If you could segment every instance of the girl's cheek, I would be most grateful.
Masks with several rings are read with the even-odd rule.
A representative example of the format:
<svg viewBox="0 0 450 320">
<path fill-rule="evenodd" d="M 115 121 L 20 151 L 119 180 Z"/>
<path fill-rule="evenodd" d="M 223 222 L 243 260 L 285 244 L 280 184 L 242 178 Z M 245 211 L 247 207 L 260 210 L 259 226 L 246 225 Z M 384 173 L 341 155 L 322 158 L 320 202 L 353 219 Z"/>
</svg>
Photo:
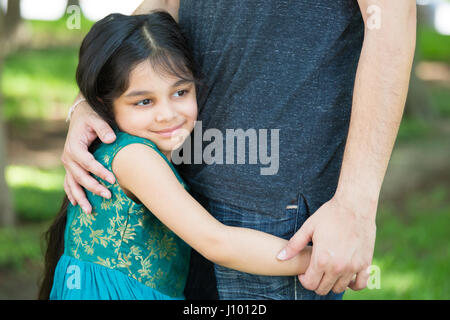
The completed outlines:
<svg viewBox="0 0 450 320">
<path fill-rule="evenodd" d="M 190 110 L 189 115 L 191 119 L 196 120 L 198 115 L 198 109 L 196 101 L 194 102 L 193 102 L 190 109 L 188 110 Z"/>
<path fill-rule="evenodd" d="M 179 114 L 183 116 L 188 122 L 192 122 L 196 120 L 198 114 L 197 105 L 194 101 L 193 103 L 181 105 L 179 109 L 178 110 Z"/>
</svg>

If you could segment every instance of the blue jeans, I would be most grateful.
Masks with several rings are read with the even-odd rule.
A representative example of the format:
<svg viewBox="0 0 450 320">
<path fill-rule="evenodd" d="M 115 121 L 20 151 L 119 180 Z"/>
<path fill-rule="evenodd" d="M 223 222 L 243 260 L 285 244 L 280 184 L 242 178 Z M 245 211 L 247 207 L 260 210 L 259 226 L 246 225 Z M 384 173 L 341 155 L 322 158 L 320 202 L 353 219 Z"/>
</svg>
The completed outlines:
<svg viewBox="0 0 450 320">
<path fill-rule="evenodd" d="M 338 300 L 342 299 L 344 293 L 336 294 L 331 291 L 325 296 L 318 295 L 313 291 L 308 290 L 303 287 L 296 276 L 263 276 L 249 274 L 212 264 L 193 250 L 191 258 L 191 266 L 185 293 L 187 299 L 251 300 L 312 300 L 327 299 Z M 310 215 L 305 201 L 302 195 L 286 206 L 282 215 L 269 216 L 206 198 L 194 192 L 193 196 L 215 217 L 226 225 L 251 228 L 269 233 L 285 239 L 290 239 Z"/>
</svg>

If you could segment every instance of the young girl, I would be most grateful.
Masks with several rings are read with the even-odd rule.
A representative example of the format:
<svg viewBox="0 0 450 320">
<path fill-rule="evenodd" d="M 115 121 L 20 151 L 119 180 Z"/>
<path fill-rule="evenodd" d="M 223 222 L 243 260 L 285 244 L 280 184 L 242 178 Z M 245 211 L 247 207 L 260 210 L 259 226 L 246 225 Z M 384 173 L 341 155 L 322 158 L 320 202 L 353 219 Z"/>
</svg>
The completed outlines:
<svg viewBox="0 0 450 320">
<path fill-rule="evenodd" d="M 113 14 L 97 22 L 88 33 L 81 46 L 76 79 L 81 92 L 93 109 L 114 128 L 117 139 L 111 144 L 95 143 L 91 146 L 94 157 L 115 175 L 116 183 L 112 184 L 99 178 L 94 177 L 111 191 L 112 198 L 106 199 L 85 190 L 92 207 L 92 214 L 85 214 L 79 205 L 73 206 L 65 196 L 60 212 L 47 233 L 48 246 L 45 259 L 45 273 L 39 297 L 45 299 L 184 299 L 183 293 L 189 266 L 190 246 L 214 263 L 245 272 L 263 275 L 295 275 L 304 273 L 309 263 L 311 248 L 307 247 L 296 257 L 287 261 L 276 260 L 277 253 L 287 244 L 286 240 L 256 230 L 227 226 L 217 221 L 187 192 L 188 188 L 171 163 L 171 154 L 193 130 L 197 114 L 196 89 L 199 79 L 191 54 L 176 22 L 165 12 L 155 12 L 149 15 L 131 16 Z"/>
</svg>

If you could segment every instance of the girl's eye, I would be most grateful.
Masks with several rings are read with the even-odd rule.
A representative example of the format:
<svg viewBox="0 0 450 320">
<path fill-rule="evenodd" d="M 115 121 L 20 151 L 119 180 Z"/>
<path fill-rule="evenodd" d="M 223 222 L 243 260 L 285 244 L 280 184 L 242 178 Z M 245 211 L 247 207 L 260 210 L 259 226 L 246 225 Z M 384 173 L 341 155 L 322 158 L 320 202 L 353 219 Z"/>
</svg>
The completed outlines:
<svg viewBox="0 0 450 320">
<path fill-rule="evenodd" d="M 140 101 L 135 105 L 144 106 L 149 105 L 151 102 L 151 100 L 149 99 L 145 99 Z"/>
<path fill-rule="evenodd" d="M 176 95 L 181 96 L 185 95 L 188 91 L 189 90 L 178 90 L 176 93 Z"/>
</svg>

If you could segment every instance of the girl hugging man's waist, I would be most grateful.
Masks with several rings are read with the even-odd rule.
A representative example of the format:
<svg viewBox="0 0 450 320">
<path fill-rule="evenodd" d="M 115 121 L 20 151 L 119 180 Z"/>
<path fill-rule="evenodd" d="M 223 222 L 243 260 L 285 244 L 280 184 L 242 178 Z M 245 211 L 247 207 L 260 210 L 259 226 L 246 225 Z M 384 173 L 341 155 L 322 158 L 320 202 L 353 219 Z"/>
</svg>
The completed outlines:
<svg viewBox="0 0 450 320">
<path fill-rule="evenodd" d="M 182 298 L 189 267 L 190 246 L 207 259 L 224 267 L 258 275 L 294 276 L 305 272 L 311 256 L 311 248 L 307 247 L 289 261 L 277 260 L 277 254 L 287 245 L 287 240 L 254 229 L 227 226 L 216 219 L 192 196 L 171 162 L 172 152 L 180 147 L 193 130 L 197 116 L 196 85 L 202 85 L 201 75 L 195 67 L 192 53 L 178 25 L 169 13 L 160 11 L 138 16 L 110 15 L 95 23 L 81 45 L 76 77 L 80 91 L 96 115 L 115 130 L 117 140 L 111 144 L 94 144 L 90 147 L 97 161 L 116 176 L 115 182 L 108 185 L 101 178 L 94 177 L 109 189 L 111 197 L 107 199 L 85 190 L 93 209 L 92 213 L 83 212 L 79 203 L 73 206 L 66 195 L 56 217 L 46 234 L 46 245 L 44 275 L 39 292 L 39 299 L 165 299 Z"/>
</svg>

